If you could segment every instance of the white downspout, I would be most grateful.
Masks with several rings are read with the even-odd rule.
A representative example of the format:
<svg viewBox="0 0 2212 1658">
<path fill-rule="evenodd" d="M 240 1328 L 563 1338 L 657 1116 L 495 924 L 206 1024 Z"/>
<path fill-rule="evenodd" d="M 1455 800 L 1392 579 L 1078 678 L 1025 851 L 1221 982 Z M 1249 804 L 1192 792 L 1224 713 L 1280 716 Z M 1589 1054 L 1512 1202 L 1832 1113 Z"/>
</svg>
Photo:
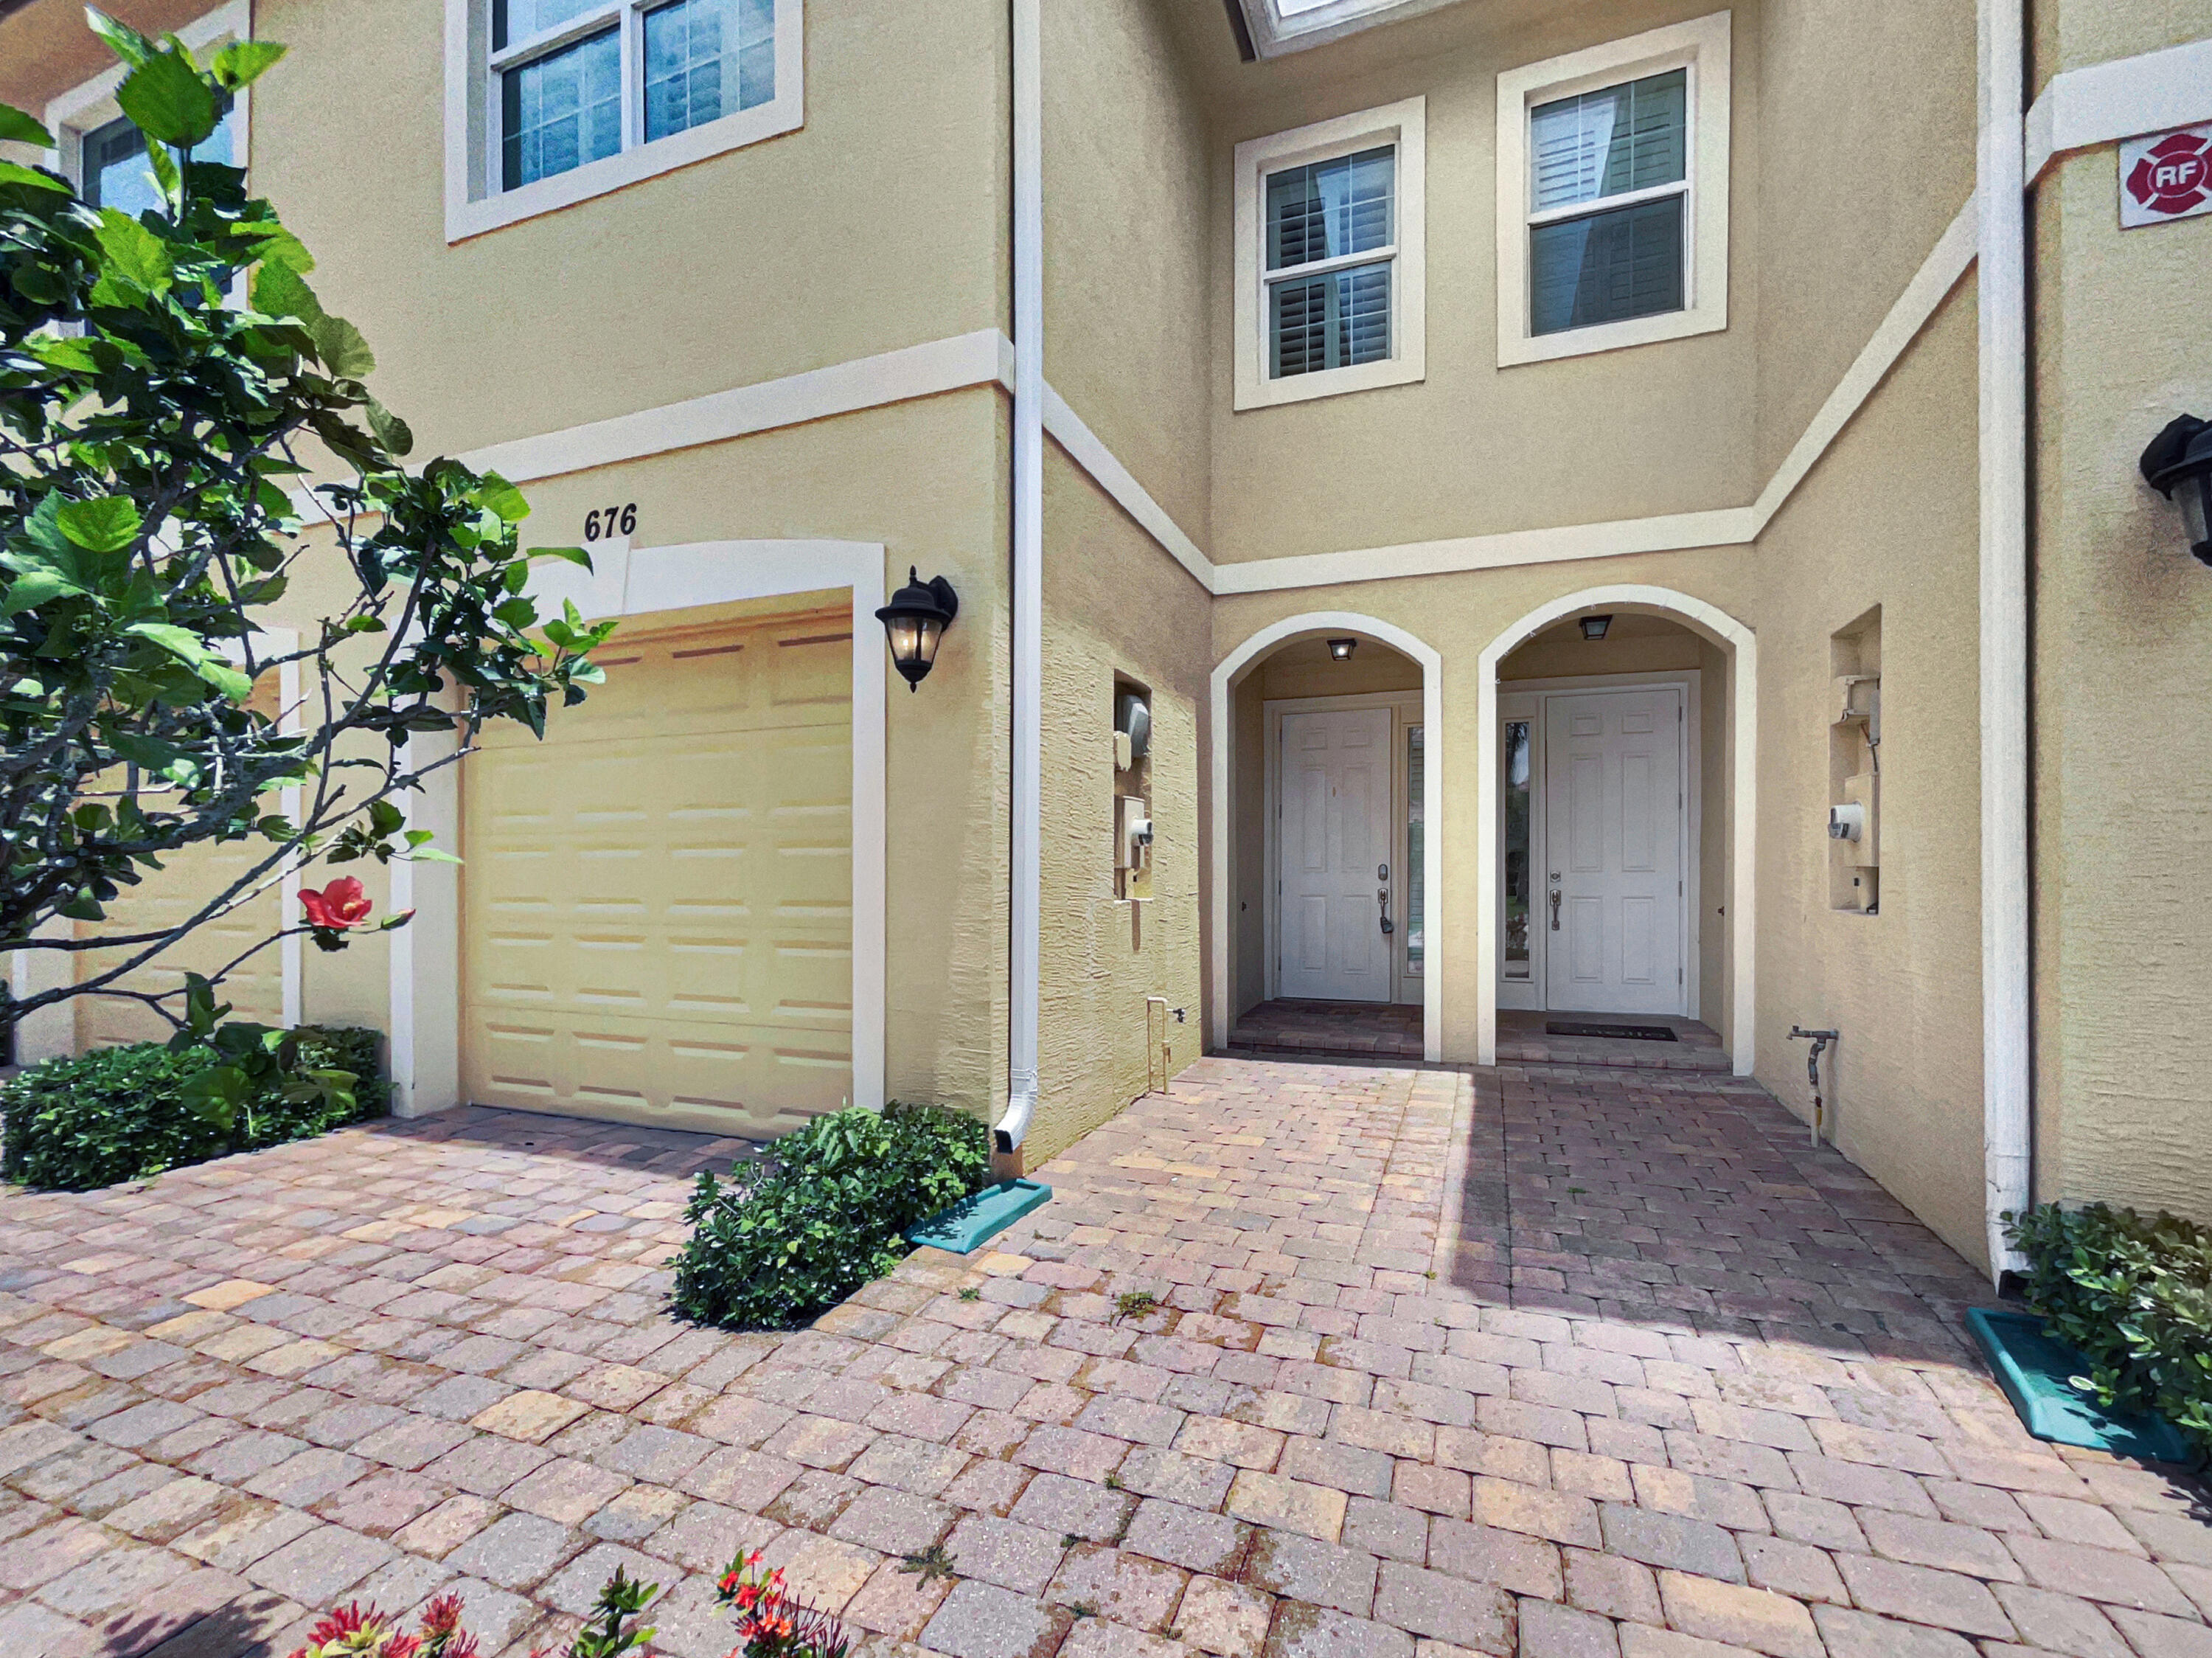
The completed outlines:
<svg viewBox="0 0 2212 1658">
<path fill-rule="evenodd" d="M 1034 1114 L 1038 1090 L 1041 921 L 1042 636 L 1043 407 L 1041 0 L 1012 0 L 1014 386 L 1013 405 L 1011 831 L 1011 895 L 1009 1081 L 1007 1111 L 994 1131 L 994 1148 L 1003 1155 L 1018 1151 Z"/>
<path fill-rule="evenodd" d="M 1978 0 L 1979 106 L 1980 616 L 1981 809 L 1985 1186 L 1985 1223 L 1993 1281 L 2025 1265 L 2005 1239 L 2002 1215 L 2029 1206 L 2031 1170 L 2028 817 L 2027 415 L 2028 401 L 2025 149 L 2025 27 L 2022 0 Z"/>
</svg>

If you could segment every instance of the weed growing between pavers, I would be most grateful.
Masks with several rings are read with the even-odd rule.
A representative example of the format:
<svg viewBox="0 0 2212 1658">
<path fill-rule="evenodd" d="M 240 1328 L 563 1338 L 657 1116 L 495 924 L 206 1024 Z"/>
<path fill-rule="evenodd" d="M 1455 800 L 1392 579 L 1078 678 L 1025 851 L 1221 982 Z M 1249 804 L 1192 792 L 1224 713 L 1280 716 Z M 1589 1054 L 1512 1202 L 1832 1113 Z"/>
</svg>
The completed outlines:
<svg viewBox="0 0 2212 1658">
<path fill-rule="evenodd" d="M 908 1252 L 902 1233 L 980 1191 L 989 1180 L 988 1131 L 982 1121 L 938 1107 L 892 1103 L 881 1114 L 857 1107 L 819 1119 L 774 1143 L 759 1161 L 737 1167 L 725 1185 L 702 1170 L 686 1212 L 692 1234 L 675 1261 L 672 1306 L 684 1318 L 727 1329 L 780 1329 L 801 1325 L 896 1266 Z"/>
<path fill-rule="evenodd" d="M 0 1179 L 44 1190 L 89 1191 L 229 1155 L 308 1138 L 386 1112 L 390 1092 L 379 1058 L 380 1034 L 371 1029 L 308 1027 L 287 1033 L 293 1050 L 289 1071 L 233 1111 L 217 1110 L 190 1084 L 220 1062 L 214 1051 L 197 1047 L 178 1051 L 155 1042 L 124 1045 L 43 1063 L 0 1086 L 0 1112 L 4 1114 L 4 1149 L 0 1149 Z M 318 1082 L 343 1074 L 344 1086 L 332 1088 Z"/>
</svg>

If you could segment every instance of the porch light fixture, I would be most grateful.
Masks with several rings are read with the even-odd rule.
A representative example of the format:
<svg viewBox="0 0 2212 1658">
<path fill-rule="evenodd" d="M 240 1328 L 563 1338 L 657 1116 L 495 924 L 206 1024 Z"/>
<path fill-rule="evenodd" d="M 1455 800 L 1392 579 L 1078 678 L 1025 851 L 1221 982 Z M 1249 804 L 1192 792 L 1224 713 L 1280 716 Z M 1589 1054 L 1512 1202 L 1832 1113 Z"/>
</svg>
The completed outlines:
<svg viewBox="0 0 2212 1658">
<path fill-rule="evenodd" d="M 1589 615 L 1580 619 L 1580 629 L 1584 639 L 1593 643 L 1605 639 L 1613 618 L 1611 614 Z"/>
<path fill-rule="evenodd" d="M 1334 660 L 1340 662 L 1350 661 L 1357 647 L 1358 640 L 1352 637 L 1328 638 L 1327 644 L 1329 654 Z"/>
<path fill-rule="evenodd" d="M 909 582 L 894 594 L 890 603 L 874 613 L 884 626 L 895 667 L 914 691 L 931 671 L 942 635 L 957 616 L 959 604 L 953 587 L 942 576 L 922 583 L 915 567 L 910 566 Z"/>
<path fill-rule="evenodd" d="M 2212 566 L 2212 423 L 2185 413 L 2176 418 L 2154 438 L 2141 457 L 2140 468 L 2146 481 L 2179 507 L 2195 558 Z"/>
</svg>

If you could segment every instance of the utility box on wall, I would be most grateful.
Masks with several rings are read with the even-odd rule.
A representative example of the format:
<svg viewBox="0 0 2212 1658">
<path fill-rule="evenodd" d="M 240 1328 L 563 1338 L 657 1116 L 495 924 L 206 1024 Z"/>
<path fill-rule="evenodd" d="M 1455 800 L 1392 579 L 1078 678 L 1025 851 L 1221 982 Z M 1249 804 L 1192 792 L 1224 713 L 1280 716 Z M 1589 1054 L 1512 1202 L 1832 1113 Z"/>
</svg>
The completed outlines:
<svg viewBox="0 0 2212 1658">
<path fill-rule="evenodd" d="M 1114 693 L 1114 806 L 1112 827 L 1116 900 L 1148 901 L 1153 895 L 1150 693 L 1146 687 L 1117 676 Z"/>
<path fill-rule="evenodd" d="M 1881 693 L 1880 607 L 1875 607 L 1832 637 L 1832 712 L 1829 726 L 1828 870 L 1831 908 L 1873 916 L 1880 911 Z"/>
</svg>

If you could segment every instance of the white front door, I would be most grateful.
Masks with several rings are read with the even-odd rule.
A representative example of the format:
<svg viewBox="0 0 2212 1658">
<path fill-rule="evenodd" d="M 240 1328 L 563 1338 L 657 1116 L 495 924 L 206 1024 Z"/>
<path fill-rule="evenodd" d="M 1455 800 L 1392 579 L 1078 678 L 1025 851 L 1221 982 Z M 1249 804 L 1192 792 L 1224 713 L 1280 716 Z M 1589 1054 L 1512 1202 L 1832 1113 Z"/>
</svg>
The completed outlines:
<svg viewBox="0 0 2212 1658">
<path fill-rule="evenodd" d="M 1381 930 L 1384 910 L 1378 895 L 1391 888 L 1392 710 L 1382 708 L 1285 714 L 1280 719 L 1279 871 L 1279 883 L 1278 995 L 1286 997 L 1386 1003 L 1391 996 L 1389 941 Z"/>
<path fill-rule="evenodd" d="M 1556 1009 L 1675 1015 L 1687 1011 L 1684 953 L 1684 814 L 1686 777 L 1682 691 L 1656 687 L 1550 696 L 1546 721 L 1546 843 L 1539 924 L 1547 929 L 1547 1006 Z"/>
</svg>

